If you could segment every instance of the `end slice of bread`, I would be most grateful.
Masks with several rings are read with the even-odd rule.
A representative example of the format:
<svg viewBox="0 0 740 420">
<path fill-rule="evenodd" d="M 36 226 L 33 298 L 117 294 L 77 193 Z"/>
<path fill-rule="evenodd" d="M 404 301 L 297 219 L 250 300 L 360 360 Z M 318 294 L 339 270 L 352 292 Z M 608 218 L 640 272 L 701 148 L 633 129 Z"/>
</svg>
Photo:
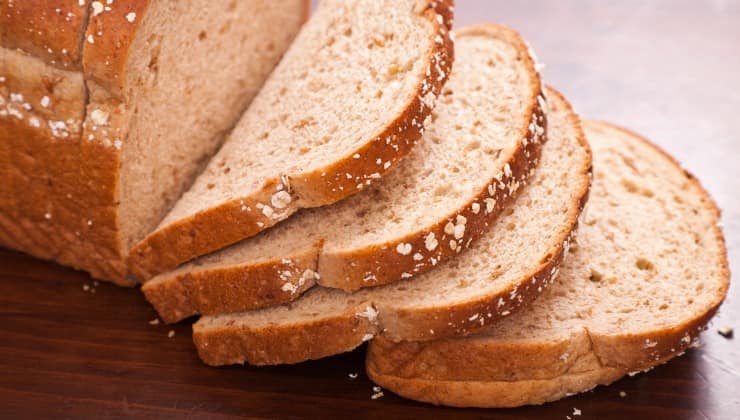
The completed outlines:
<svg viewBox="0 0 740 420">
<path fill-rule="evenodd" d="M 316 287 L 291 304 L 261 310 L 225 315 L 202 317 L 194 326 L 194 339 L 199 355 L 207 364 L 216 365 L 246 362 L 257 365 L 293 363 L 349 351 L 377 335 L 393 340 L 424 340 L 469 334 L 510 315 L 516 308 L 527 304 L 543 291 L 567 251 L 570 238 L 587 197 L 590 183 L 591 157 L 576 115 L 557 93 L 549 91 L 548 140 L 543 147 L 540 165 L 509 210 L 468 250 L 435 269 L 408 281 L 359 291 L 351 294 L 336 290 Z"/>
<path fill-rule="evenodd" d="M 134 248 L 129 259 L 132 273 L 143 281 L 186 262 L 252 236 L 286 218 L 300 209 L 332 204 L 367 187 L 407 154 L 419 138 L 451 69 L 453 48 L 449 32 L 452 16 L 452 0 L 324 0 L 320 5 L 223 146 L 196 181 L 154 231 Z"/>
<path fill-rule="evenodd" d="M 337 204 L 303 212 L 257 236 L 158 276 L 144 284 L 143 291 L 165 321 L 173 322 L 198 313 L 207 315 L 249 310 L 294 300 L 314 284 L 350 291 L 400 281 L 430 270 L 447 259 L 455 256 L 486 232 L 499 214 L 506 209 L 537 163 L 545 136 L 545 103 L 540 80 L 525 43 L 515 32 L 501 26 L 488 25 L 466 28 L 456 33 L 456 65 L 442 93 L 423 141 L 414 148 L 404 162 L 366 190 Z M 377 166 L 391 165 L 378 159 Z"/>
<path fill-rule="evenodd" d="M 594 152 L 595 180 L 590 202 L 571 254 L 563 265 L 557 282 L 529 307 L 495 325 L 488 332 L 466 338 L 419 343 L 395 343 L 380 338 L 369 345 L 367 360 L 368 375 L 381 386 L 408 398 L 442 405 L 488 407 L 509 407 L 548 402 L 615 381 L 624 375 L 649 369 L 683 353 L 696 340 L 699 333 L 723 301 L 729 286 L 729 272 L 723 236 L 719 227 L 719 211 L 699 182 L 660 149 L 635 134 L 609 124 L 588 122 L 585 127 Z"/>
</svg>

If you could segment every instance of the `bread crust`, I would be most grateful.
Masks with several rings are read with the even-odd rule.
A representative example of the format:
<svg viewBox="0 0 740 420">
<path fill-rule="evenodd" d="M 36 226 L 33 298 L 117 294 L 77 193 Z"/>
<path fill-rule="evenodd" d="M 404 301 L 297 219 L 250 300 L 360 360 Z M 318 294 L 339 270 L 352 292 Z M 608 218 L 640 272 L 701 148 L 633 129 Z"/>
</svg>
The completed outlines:
<svg viewBox="0 0 740 420">
<path fill-rule="evenodd" d="M 568 108 L 568 119 L 576 130 L 579 143 L 588 154 L 581 165 L 573 170 L 582 174 L 583 184 L 575 187 L 568 219 L 550 249 L 536 267 L 522 277 L 517 285 L 499 292 L 482 294 L 462 301 L 455 305 L 437 306 L 423 309 L 396 307 L 379 302 L 368 302 L 364 299 L 358 298 L 359 303 L 340 313 L 320 315 L 321 323 L 274 324 L 264 328 L 251 328 L 234 324 L 208 328 L 207 320 L 202 319 L 193 326 L 193 336 L 199 355 L 206 363 L 214 365 L 247 362 L 254 365 L 289 363 L 307 360 L 303 348 L 310 347 L 314 349 L 313 355 L 327 356 L 347 351 L 349 343 L 354 343 L 354 348 L 376 335 L 393 342 L 404 340 L 423 341 L 456 336 L 466 336 L 484 328 L 534 300 L 554 278 L 566 252 L 577 226 L 579 217 L 588 197 L 591 174 L 591 156 L 579 120 L 565 100 L 556 91 L 548 90 L 548 97 L 558 97 Z M 378 314 L 364 329 L 343 327 L 363 317 L 368 305 Z M 280 356 L 254 351 L 254 347 L 262 349 L 268 339 L 279 348 Z M 232 346 L 223 342 L 241 344 Z M 322 328 L 331 324 L 333 328 Z"/>
<path fill-rule="evenodd" d="M 310 248 L 315 258 L 309 262 L 299 257 L 310 249 L 298 250 L 299 259 L 289 253 L 283 256 L 292 261 L 301 261 L 305 268 L 315 269 L 321 276 L 316 282 L 323 286 L 343 289 L 349 291 L 396 282 L 428 271 L 441 262 L 455 256 L 487 231 L 489 226 L 509 204 L 516 191 L 507 187 L 525 184 L 528 176 L 537 163 L 546 136 L 537 134 L 537 126 L 546 132 L 545 112 L 541 107 L 544 101 L 540 78 L 535 70 L 535 63 L 527 52 L 527 46 L 513 30 L 499 26 L 476 26 L 463 29 L 457 33 L 458 37 L 479 35 L 502 39 L 520 51 L 530 75 L 532 96 L 526 99 L 531 105 L 525 114 L 532 116 L 521 128 L 520 139 L 506 162 L 510 169 L 497 178 L 493 178 L 460 208 L 441 217 L 433 224 L 420 227 L 409 235 L 358 249 L 328 250 L 322 247 Z M 154 277 L 155 287 L 146 283 L 142 290 L 164 320 L 174 322 L 197 313 L 208 315 L 255 309 L 286 302 L 298 298 L 304 288 L 294 293 L 261 293 L 262 298 L 242 292 L 226 295 L 223 290 L 254 290 L 254 284 L 270 284 L 273 291 L 279 290 L 285 282 L 278 274 L 281 270 L 265 270 L 267 263 L 246 261 L 240 264 L 204 266 L 191 272 L 180 269 Z M 456 240 L 455 250 L 447 245 L 453 237 L 445 230 L 448 223 L 455 223 L 460 215 L 466 222 L 465 236 Z M 432 233 L 441 245 L 430 251 L 425 245 L 425 238 Z M 404 255 L 396 251 L 397 245 L 410 244 L 414 251 Z M 494 208 L 488 209 L 486 203 L 489 198 L 494 200 Z M 173 289 L 172 299 L 167 298 L 166 288 Z M 283 259 L 274 259 L 273 264 L 281 267 Z M 189 293 L 190 299 L 181 299 L 179 293 Z M 206 305 L 197 305 L 192 302 L 210 302 Z M 184 284 L 197 278 L 197 283 Z M 473 202 L 478 205 L 475 212 Z M 220 305 L 212 305 L 216 300 Z"/>
<path fill-rule="evenodd" d="M 263 307 L 266 303 L 273 304 L 285 303 L 293 300 L 316 284 L 316 257 L 321 244 L 317 243 L 314 247 L 303 249 L 279 259 L 262 260 L 256 263 L 219 267 L 215 269 L 211 267 L 185 266 L 165 275 L 158 277 L 144 284 L 142 289 L 148 301 L 153 305 L 164 322 L 173 323 L 197 314 L 213 314 L 235 312 L 246 309 Z"/>
<path fill-rule="evenodd" d="M 719 308 L 729 287 L 729 273 L 724 237 L 715 222 L 714 234 L 720 250 L 721 272 L 715 300 L 706 310 L 669 327 L 633 333 L 627 331 L 611 334 L 592 331 L 585 327 L 572 331 L 567 335 L 558 334 L 550 340 L 533 341 L 525 340 L 499 340 L 473 336 L 459 340 L 441 340 L 422 343 L 407 342 L 395 343 L 382 337 L 373 341 L 368 348 L 366 367 L 369 377 L 382 386 L 405 397 L 434 404 L 462 407 L 510 407 L 545 403 L 611 383 L 626 375 L 648 370 L 681 355 L 687 349 L 697 343 L 699 334 Z M 584 125 L 592 129 L 616 131 L 632 137 L 679 168 L 679 163 L 657 146 L 635 133 L 608 123 L 588 122 Z M 704 209 L 719 222 L 719 210 L 695 177 L 681 168 L 705 203 Z"/>
<path fill-rule="evenodd" d="M 83 65 L 85 76 L 88 80 L 93 80 L 113 96 L 124 101 L 124 88 L 126 80 L 127 65 L 137 31 L 144 19 L 152 0 L 118 0 L 114 6 L 99 13 L 91 12 L 83 39 L 84 45 Z M 133 19 L 126 18 L 131 15 Z"/>
<path fill-rule="evenodd" d="M 365 311 L 367 305 L 361 301 L 347 308 L 340 314 L 333 314 L 325 317 L 320 314 L 309 324 L 283 325 L 272 327 L 254 329 L 249 327 L 232 325 L 227 328 L 205 334 L 200 334 L 197 322 L 193 328 L 193 339 L 199 356 L 205 364 L 215 366 L 230 364 L 240 364 L 246 362 L 256 365 L 270 365 L 296 363 L 308 360 L 312 360 L 350 351 L 371 337 L 377 327 L 369 318 L 356 315 Z"/>
<path fill-rule="evenodd" d="M 361 147 L 329 165 L 310 172 L 294 174 L 280 174 L 265 180 L 261 187 L 251 194 L 215 206 L 157 229 L 132 248 L 128 261 L 132 274 L 141 281 L 147 281 L 156 275 L 173 269 L 186 262 L 252 236 L 288 217 L 300 209 L 331 204 L 359 191 L 389 169 L 377 164 L 377 160 L 395 163 L 408 153 L 423 132 L 423 122 L 433 109 L 423 100 L 430 92 L 436 99 L 450 72 L 454 55 L 453 43 L 449 35 L 452 17 L 452 0 L 427 0 L 422 15 L 432 24 L 429 36 L 431 47 L 427 65 L 419 76 L 418 91 L 409 101 L 403 112 L 385 126 L 383 130 L 371 138 Z M 257 207 L 270 202 L 279 185 L 291 195 L 291 202 L 279 211 L 266 215 Z M 251 210 L 244 212 L 245 205 Z M 347 174 L 353 175 L 349 180 Z"/>
<path fill-rule="evenodd" d="M 95 60 L 107 60 L 106 55 L 117 56 L 119 69 L 124 67 L 138 25 L 132 24 L 124 17 L 130 9 L 122 3 L 96 14 L 90 2 L 83 9 L 85 18 L 66 23 L 63 37 L 57 41 L 55 24 L 59 22 L 47 16 L 59 16 L 54 9 L 64 3 L 66 8 L 77 7 L 78 2 L 71 0 L 23 3 L 23 13 L 10 17 L 12 27 L 38 21 L 40 36 L 25 40 L 35 46 L 64 41 L 67 49 L 77 54 L 67 67 L 75 65 L 77 71 L 83 70 L 88 79 L 83 82 L 84 96 L 81 101 L 83 121 L 67 122 L 70 133 L 60 135 L 49 130 L 15 124 L 7 119 L 0 120 L 5 129 L 4 136 L 24 144 L 10 145 L 11 153 L 19 153 L 25 146 L 37 167 L 21 170 L 27 174 L 35 174 L 37 181 L 18 178 L 16 188 L 20 189 L 15 203 L 4 209 L 3 222 L 13 235 L 2 239 L 3 244 L 41 258 L 55 260 L 63 264 L 88 271 L 92 276 L 124 286 L 132 286 L 124 262 L 125 252 L 118 227 L 117 202 L 121 147 L 115 140 L 124 137 L 122 121 L 122 103 L 111 99 L 110 92 L 98 87 L 92 80 L 104 81 L 113 74 L 103 70 L 109 67 Z M 18 86 L 21 92 L 32 91 L 47 82 L 28 81 Z M 138 20 L 143 19 L 143 9 L 150 1 L 127 1 L 139 10 Z M 38 15 L 32 3 L 42 3 L 53 9 Z M 108 115 L 105 122 L 96 121 L 92 112 L 102 110 Z M 49 93 L 50 101 L 53 105 L 60 98 Z M 94 34 L 97 45 L 88 41 L 88 34 Z M 8 169 L 22 161 L 17 159 L 8 163 Z M 25 39 L 23 33 L 15 33 L 18 40 Z M 23 241 L 21 237 L 38 238 Z M 71 29 L 78 31 L 72 37 Z M 53 80 L 50 75 L 43 80 Z"/>
<path fill-rule="evenodd" d="M 12 49 L 20 49 L 45 61 L 53 66 L 68 70 L 80 70 L 82 52 L 80 40 L 87 21 L 88 6 L 86 1 L 81 6 L 78 0 L 23 0 L 21 1 L 3 1 L 0 5 L 0 46 Z"/>
</svg>

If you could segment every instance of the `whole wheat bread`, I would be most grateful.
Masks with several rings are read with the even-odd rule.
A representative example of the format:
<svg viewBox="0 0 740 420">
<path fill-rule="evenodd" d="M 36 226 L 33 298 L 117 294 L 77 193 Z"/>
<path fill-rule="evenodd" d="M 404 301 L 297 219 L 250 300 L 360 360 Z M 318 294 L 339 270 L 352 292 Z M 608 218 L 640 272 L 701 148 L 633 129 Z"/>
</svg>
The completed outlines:
<svg viewBox="0 0 740 420">
<path fill-rule="evenodd" d="M 211 365 L 248 362 L 257 365 L 299 362 L 349 351 L 377 335 L 393 340 L 423 340 L 470 334 L 508 315 L 517 307 L 527 304 L 538 295 L 556 272 L 587 197 L 590 180 L 591 157 L 577 118 L 568 105 L 557 93 L 549 90 L 548 140 L 543 147 L 541 163 L 508 211 L 468 250 L 433 270 L 408 281 L 359 291 L 350 295 L 340 290 L 316 287 L 292 303 L 272 308 L 226 315 L 202 317 L 193 327 L 194 340 L 201 359 Z"/>
<path fill-rule="evenodd" d="M 305 211 L 255 237 L 156 277 L 141 287 L 164 321 L 173 322 L 198 313 L 211 314 L 248 310 L 294 300 L 315 284 L 349 291 L 404 280 L 429 270 L 446 259 L 456 255 L 487 231 L 489 225 L 506 206 L 538 159 L 545 132 L 544 103 L 540 81 L 525 44 L 513 31 L 499 26 L 490 25 L 468 28 L 456 32 L 456 63 L 432 116 L 432 122 L 422 141 L 413 149 L 405 160 L 377 183 L 356 195 L 334 205 Z"/>
<path fill-rule="evenodd" d="M 291 42 L 308 14 L 307 0 L 242 0 L 152 1 L 148 0 L 86 1 L 71 0 L 41 1 L 0 1 L 0 203 L 0 245 L 89 271 L 94 277 L 129 285 L 125 260 L 131 246 L 155 228 L 238 119 Z"/>
<path fill-rule="evenodd" d="M 368 186 L 408 153 L 419 138 L 452 65 L 452 42 L 449 36 L 453 8 L 451 0 L 323 0 L 313 15 L 219 152 L 158 227 L 136 246 L 129 259 L 132 272 L 144 281 L 194 258 L 217 250 L 254 235 L 288 217 L 300 209 L 331 204 Z"/>
<path fill-rule="evenodd" d="M 697 180 L 661 150 L 633 133 L 604 123 L 588 122 L 585 129 L 594 151 L 595 180 L 590 202 L 576 241 L 557 281 L 533 304 L 499 323 L 485 333 L 462 339 L 442 340 L 424 343 L 394 343 L 380 338 L 369 345 L 366 368 L 370 377 L 383 387 L 411 399 L 452 406 L 507 407 L 548 402 L 612 382 L 629 373 L 650 369 L 682 353 L 692 344 L 725 297 L 729 284 L 729 273 L 723 236 L 718 226 L 719 211 Z"/>
</svg>

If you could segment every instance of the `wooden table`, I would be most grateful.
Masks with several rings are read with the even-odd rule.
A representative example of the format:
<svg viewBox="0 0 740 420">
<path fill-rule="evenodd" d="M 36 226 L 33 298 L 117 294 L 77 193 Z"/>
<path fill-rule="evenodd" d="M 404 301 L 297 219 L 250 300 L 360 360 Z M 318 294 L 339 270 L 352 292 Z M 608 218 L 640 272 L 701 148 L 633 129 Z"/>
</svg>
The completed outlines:
<svg viewBox="0 0 740 420">
<path fill-rule="evenodd" d="M 103 284 L 96 287 L 87 275 L 0 249 L 0 418 L 146 416 L 165 418 L 251 416 L 457 417 L 465 415 L 505 418 L 565 418 L 579 408 L 583 418 L 740 418 L 740 342 L 718 336 L 716 326 L 729 325 L 740 328 L 740 293 L 735 285 L 713 326 L 704 335 L 701 347 L 650 373 L 622 380 L 614 385 L 549 405 L 511 410 L 461 410 L 437 408 L 407 401 L 387 393 L 383 398 L 371 401 L 372 385 L 363 373 L 363 350 L 320 361 L 295 366 L 268 368 L 236 367 L 210 368 L 199 363 L 190 340 L 190 325 L 149 325 L 155 314 L 138 292 Z M 546 66 L 547 81 L 563 91 L 584 116 L 618 122 L 643 133 L 675 155 L 706 184 L 723 209 L 732 269 L 740 273 L 740 152 L 740 118 L 735 113 L 740 107 L 740 4 L 736 1 L 591 1 L 581 0 L 517 1 L 458 0 L 458 25 L 489 21 L 506 22 L 526 35 Z M 354 381 L 347 377 L 351 372 L 360 374 Z"/>
</svg>

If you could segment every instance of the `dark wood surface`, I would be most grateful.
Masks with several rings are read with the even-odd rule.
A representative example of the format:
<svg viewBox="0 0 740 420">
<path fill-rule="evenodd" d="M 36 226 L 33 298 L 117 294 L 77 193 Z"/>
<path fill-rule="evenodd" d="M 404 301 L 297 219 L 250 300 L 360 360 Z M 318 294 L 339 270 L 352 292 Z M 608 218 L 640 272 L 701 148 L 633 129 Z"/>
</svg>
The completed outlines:
<svg viewBox="0 0 740 420">
<path fill-rule="evenodd" d="M 249 416 L 276 417 L 428 417 L 567 418 L 740 418 L 740 352 L 737 339 L 725 339 L 716 332 L 718 326 L 729 325 L 740 329 L 740 295 L 736 284 L 699 348 L 647 374 L 624 379 L 611 386 L 540 407 L 505 410 L 464 410 L 439 408 L 403 400 L 387 392 L 383 398 L 371 401 L 372 385 L 363 372 L 364 349 L 336 357 L 294 366 L 269 368 L 237 367 L 211 368 L 199 363 L 190 339 L 190 325 L 149 325 L 155 314 L 136 290 L 121 289 L 107 284 L 95 285 L 87 275 L 0 249 L 0 418 L 208 417 Z M 671 152 L 701 179 L 722 207 L 732 269 L 740 273 L 740 118 L 735 114 L 740 107 L 740 6 L 737 1 L 594 1 L 578 0 L 518 1 L 458 0 L 457 25 L 490 21 L 505 23 L 524 33 L 545 64 L 547 81 L 564 92 L 585 117 L 609 120 L 638 130 Z M 582 411 L 582 417 L 571 416 L 575 407 Z M 359 373 L 358 379 L 350 380 L 349 373 Z"/>
</svg>

